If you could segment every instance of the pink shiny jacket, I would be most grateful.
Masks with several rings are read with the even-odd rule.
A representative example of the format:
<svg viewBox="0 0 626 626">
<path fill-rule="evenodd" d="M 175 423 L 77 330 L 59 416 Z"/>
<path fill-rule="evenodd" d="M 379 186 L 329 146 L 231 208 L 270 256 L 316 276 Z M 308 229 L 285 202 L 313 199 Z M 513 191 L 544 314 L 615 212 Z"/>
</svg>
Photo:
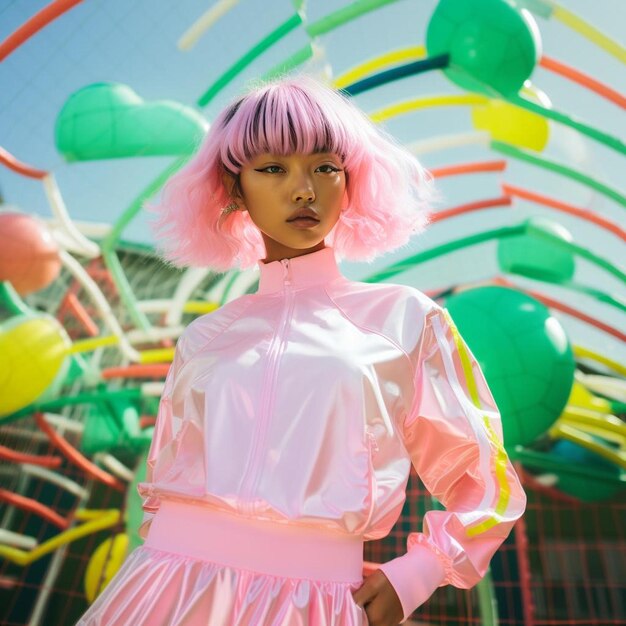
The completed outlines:
<svg viewBox="0 0 626 626">
<path fill-rule="evenodd" d="M 409 533 L 406 553 L 380 566 L 401 599 L 405 619 L 441 585 L 470 588 L 483 577 L 494 554 L 525 509 L 526 496 L 502 444 L 502 426 L 498 410 L 478 364 L 445 310 L 416 288 L 393 284 L 371 284 L 348 280 L 340 272 L 331 246 L 302 256 L 260 265 L 259 291 L 238 298 L 190 323 L 180 338 L 166 382 L 148 458 L 146 481 L 138 485 L 145 514 L 140 533 L 144 536 L 161 499 L 185 499 L 248 516 L 327 528 L 373 540 L 387 535 L 401 513 L 411 465 L 447 510 L 429 510 L 423 518 L 423 532 Z"/>
</svg>

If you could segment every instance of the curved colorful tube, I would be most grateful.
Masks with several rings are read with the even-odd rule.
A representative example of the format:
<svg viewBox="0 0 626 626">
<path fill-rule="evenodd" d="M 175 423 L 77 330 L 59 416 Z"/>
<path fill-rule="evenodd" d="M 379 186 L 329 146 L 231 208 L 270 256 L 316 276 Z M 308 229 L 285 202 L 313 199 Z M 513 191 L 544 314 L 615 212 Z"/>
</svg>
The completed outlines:
<svg viewBox="0 0 626 626">
<path fill-rule="evenodd" d="M 626 469 L 626 450 L 616 450 L 599 442 L 589 434 L 582 430 L 558 420 L 549 430 L 548 433 L 552 439 L 564 439 L 581 446 L 603 457 L 622 469 Z"/>
<path fill-rule="evenodd" d="M 118 337 L 120 346 L 122 351 L 126 357 L 135 362 L 139 361 L 139 354 L 128 342 L 120 325 L 112 311 L 109 304 L 96 283 L 85 270 L 81 264 L 77 262 L 74 258 L 62 249 L 59 254 L 63 264 L 73 276 L 78 281 L 93 300 L 106 325 L 112 333 Z"/>
<path fill-rule="evenodd" d="M 185 304 L 195 289 L 202 282 L 209 272 L 207 268 L 188 268 L 179 280 L 167 311 L 165 318 L 165 325 L 172 326 L 180 324 Z"/>
<path fill-rule="evenodd" d="M 51 468 L 57 468 L 61 465 L 62 461 L 61 457 L 50 455 L 44 456 L 34 455 L 18 452 L 0 444 L 0 460 L 16 463 L 26 463 Z"/>
<path fill-rule="evenodd" d="M 102 463 L 106 467 L 115 475 L 125 481 L 131 483 L 134 477 L 134 474 L 131 470 L 112 455 L 108 453 L 100 452 L 95 455 L 98 461 Z"/>
<path fill-rule="evenodd" d="M 423 58 L 426 54 L 425 46 L 421 45 L 394 50 L 383 54 L 361 63 L 346 71 L 337 77 L 332 83 L 334 88 L 341 89 L 350 84 L 354 83 L 378 70 L 406 61 L 415 61 Z"/>
<path fill-rule="evenodd" d="M 201 315 L 209 313 L 219 308 L 219 304 L 211 301 L 188 300 L 184 302 L 182 312 Z M 145 312 L 149 312 L 160 313 L 169 311 L 172 303 L 171 299 L 160 299 L 156 300 L 149 300 L 139 301 L 138 306 Z"/>
<path fill-rule="evenodd" d="M 356 0 L 349 5 L 323 17 L 317 21 L 306 26 L 306 30 L 310 37 L 314 38 L 332 31 L 340 26 L 353 20 L 368 12 L 379 9 L 383 6 L 394 3 L 399 0 Z"/>
<path fill-rule="evenodd" d="M 62 546 L 88 535 L 113 527 L 119 523 L 122 516 L 118 509 L 96 511 L 97 515 L 85 515 L 82 519 L 89 519 L 86 523 L 62 532 L 41 544 L 33 550 L 25 551 L 10 547 L 0 545 L 0 557 L 7 559 L 18 565 L 25 566 L 56 550 Z M 80 519 L 80 510 L 75 513 L 76 519 Z"/>
<path fill-rule="evenodd" d="M 238 4 L 239 0 L 219 0 L 194 22 L 180 38 L 177 45 L 180 50 L 186 51 L 190 50 L 205 33 L 225 14 Z"/>
<path fill-rule="evenodd" d="M 66 491 L 80 498 L 89 498 L 89 492 L 74 481 L 68 478 L 50 470 L 26 463 L 22 465 L 22 472 L 47 481 L 60 487 Z"/>
<path fill-rule="evenodd" d="M 23 43 L 43 28 L 82 1 L 83 0 L 55 0 L 37 13 L 16 30 L 0 44 L 0 61 L 4 60 L 7 56 L 18 48 Z"/>
<path fill-rule="evenodd" d="M 598 362 L 617 373 L 626 377 L 626 366 L 602 354 L 585 347 L 577 345 L 573 345 L 573 351 L 575 356 L 581 358 L 586 358 Z"/>
<path fill-rule="evenodd" d="M 589 222 L 593 223 L 610 232 L 611 232 L 626 242 L 626 231 L 617 224 L 588 209 L 584 209 L 528 190 L 505 183 L 501 183 L 501 188 L 504 193 L 538 203 L 578 217 Z"/>
<path fill-rule="evenodd" d="M 492 139 L 491 134 L 487 131 L 473 131 L 466 133 L 461 133 L 442 135 L 436 137 L 423 140 L 419 140 L 405 146 L 408 150 L 417 156 L 436 151 L 471 145 L 477 145 L 489 148 Z"/>
<path fill-rule="evenodd" d="M 586 74 L 553 58 L 543 55 L 538 64 L 542 67 L 569 79 L 578 84 L 587 88 L 622 108 L 626 108 L 626 98 L 621 94 L 615 90 Z"/>
<path fill-rule="evenodd" d="M 0 501 L 25 511 L 33 513 L 41 517 L 50 523 L 63 530 L 67 528 L 70 523 L 49 507 L 31 498 L 17 494 L 0 487 Z"/>
<path fill-rule="evenodd" d="M 0 545 L 7 544 L 20 548 L 32 549 L 36 547 L 38 542 L 35 537 L 24 535 L 0 528 Z"/>
<path fill-rule="evenodd" d="M 527 293 L 550 308 L 560 311 L 570 316 L 586 323 L 618 339 L 623 342 L 626 342 L 626 334 L 607 324 L 550 297 L 528 288 L 525 293 Z"/>
<path fill-rule="evenodd" d="M 34 417 L 39 427 L 48 437 L 53 445 L 72 463 L 76 465 L 93 478 L 100 481 L 114 489 L 120 491 L 124 491 L 124 485 L 115 478 L 95 465 L 84 456 L 77 450 L 63 437 L 52 428 L 45 420 L 41 412 L 35 412 Z"/>
<path fill-rule="evenodd" d="M 552 14 L 555 19 L 566 25 L 616 58 L 621 62 L 626 64 L 626 49 L 585 20 L 556 2 L 552 2 Z"/>
<path fill-rule="evenodd" d="M 101 244 L 104 261 L 111 274 L 119 294 L 130 315 L 137 327 L 147 330 L 152 327 L 147 317 L 137 308 L 135 297 L 115 253 L 115 247 L 119 242 L 120 237 L 126 226 L 131 222 L 147 200 L 158 191 L 169 177 L 179 169 L 190 159 L 191 155 L 185 155 L 169 165 L 151 182 L 139 194 L 116 221 Z M 138 361 L 137 355 L 130 360 Z M 125 345 L 121 344 L 123 350 Z"/>
<path fill-rule="evenodd" d="M 578 428 L 593 430 L 594 433 L 602 431 L 602 436 L 619 444 L 621 448 L 626 448 L 626 424 L 617 416 L 587 409 L 568 405 L 562 414 L 562 418 L 569 422 L 575 422 Z"/>
<path fill-rule="evenodd" d="M 67 307 L 73 315 L 83 327 L 87 334 L 93 337 L 97 336 L 99 332 L 99 329 L 97 325 L 93 320 L 77 297 L 75 293 L 71 292 L 67 292 L 65 297 L 57 313 L 57 320 L 62 317 L 65 307 Z"/>
<path fill-rule="evenodd" d="M 268 35 L 256 44 L 249 50 L 219 77 L 202 95 L 196 103 L 200 106 L 205 106 L 228 84 L 255 59 L 281 39 L 301 24 L 312 39 L 328 32 L 366 13 L 398 0 L 356 0 L 355 2 L 324 17 L 313 23 L 304 24 L 304 15 L 302 9 L 298 10 L 289 18 Z"/>
<path fill-rule="evenodd" d="M 473 234 L 468 236 L 449 241 L 396 263 L 363 279 L 366 282 L 379 282 L 424 262 L 453 251 L 481 243 L 489 240 L 529 233 L 551 241 L 555 245 L 566 248 L 570 252 L 576 254 L 601 267 L 621 280 L 626 283 L 626 275 L 609 262 L 586 249 L 573 243 L 564 241 L 542 230 L 535 228 L 529 221 L 513 226 L 509 226 Z M 626 340 L 626 335 L 616 331 L 612 331 L 623 340 Z M 433 221 L 438 221 L 435 214 Z"/>
<path fill-rule="evenodd" d="M 404 101 L 390 105 L 368 114 L 371 120 L 375 123 L 379 123 L 400 115 L 423 109 L 441 106 L 456 106 L 475 105 L 485 104 L 490 101 L 487 97 L 477 94 L 442 94 L 440 95 L 425 96 Z"/>
<path fill-rule="evenodd" d="M 527 449 L 518 444 L 509 454 L 511 459 L 520 462 L 526 467 L 536 468 L 548 476 L 558 476 L 564 473 L 572 477 L 579 477 L 584 480 L 593 479 L 612 485 L 617 488 L 626 487 L 626 473 L 621 472 L 617 474 L 607 472 L 606 470 L 587 465 L 577 465 L 566 459 L 561 459 L 552 454 Z M 531 475 L 520 466 L 519 471 L 522 476 L 524 484 L 528 484 L 549 496 L 552 501 L 560 501 L 577 507 L 580 506 L 580 499 L 559 491 L 546 484 L 540 477 Z"/>
<path fill-rule="evenodd" d="M 545 107 L 537 104 L 518 95 L 514 95 L 503 98 L 505 101 L 542 116 L 570 127 L 598 142 L 622 154 L 626 154 L 626 146 L 620 139 L 588 125 L 584 123 L 580 122 L 565 114 Z"/>
<path fill-rule="evenodd" d="M 430 174 L 436 179 L 452 176 L 467 174 L 494 172 L 501 172 L 505 170 L 507 166 L 506 160 L 497 160 L 467 163 L 430 169 Z M 508 196 L 508 191 L 504 190 L 504 185 L 502 185 L 503 190 Z"/>
<path fill-rule="evenodd" d="M 140 364 L 153 364 L 166 362 L 171 363 L 173 359 L 175 350 L 172 346 L 172 348 L 155 349 L 151 350 L 145 350 L 140 353 L 141 359 Z"/>
<path fill-rule="evenodd" d="M 310 42 L 293 54 L 274 66 L 260 77 L 262 81 L 268 81 L 280 75 L 287 74 L 299 66 L 305 63 L 311 59 L 321 54 L 320 48 L 316 46 Z"/>
<path fill-rule="evenodd" d="M 626 207 L 626 197 L 618 191 L 599 181 L 583 173 L 558 162 L 550 160 L 544 157 L 540 157 L 526 150 L 516 147 L 504 142 L 492 140 L 489 145 L 493 150 L 506 155 L 543 168 L 576 181 L 596 191 L 622 205 Z"/>
<path fill-rule="evenodd" d="M 591 390 L 609 397 L 622 403 L 626 402 L 626 380 L 600 375 L 585 374 L 580 376 L 581 382 Z"/>
<path fill-rule="evenodd" d="M 202 95 L 197 102 L 198 106 L 204 107 L 229 83 L 255 59 L 265 51 L 301 24 L 303 20 L 301 13 L 295 13 L 281 24 L 268 35 L 256 44 L 249 50 L 220 76 Z"/>
<path fill-rule="evenodd" d="M 29 166 L 17 160 L 14 156 L 4 149 L 0 147 L 0 162 L 13 171 L 27 177 L 41 180 L 47 197 L 61 233 L 75 249 L 79 253 L 91 258 L 99 255 L 99 247 L 80 232 L 73 223 L 70 218 L 53 175 L 46 171 Z M 54 236 L 58 235 L 51 229 Z"/>
<path fill-rule="evenodd" d="M 449 64 L 449 55 L 448 53 L 412 62 L 373 75 L 342 88 L 347 95 L 353 96 L 364 92 L 379 86 L 384 85 L 408 76 L 412 76 L 432 70 L 446 68 Z"/>
<path fill-rule="evenodd" d="M 431 219 L 431 223 L 435 223 L 447 219 L 466 213 L 487 208 L 497 208 L 505 206 L 510 206 L 512 203 L 512 198 L 509 196 L 502 196 L 496 198 L 481 200 L 456 206 L 449 209 L 441 210 L 434 214 Z"/>
<path fill-rule="evenodd" d="M 6 281 L 0 281 L 0 305 L 13 315 L 22 315 L 29 317 L 36 313 L 24 302 L 10 282 Z"/>
<path fill-rule="evenodd" d="M 22 162 L 17 159 L 10 153 L 0 146 L 0 164 L 4 165 L 9 169 L 19 174 L 30 178 L 39 179 L 44 178 L 48 173 L 44 170 L 37 169 Z"/>
<path fill-rule="evenodd" d="M 137 365 L 114 367 L 108 368 L 102 371 L 102 375 L 103 379 L 126 378 L 165 378 L 170 366 L 169 364 L 152 364 L 148 365 L 141 364 Z"/>
<path fill-rule="evenodd" d="M 402 272 L 412 268 L 419 264 L 460 249 L 488 241 L 503 237 L 518 236 L 526 233 L 526 225 L 523 223 L 512 226 L 505 226 L 489 231 L 485 231 L 457 239 L 448 241 L 444 243 L 409 257 L 400 261 L 389 265 L 385 268 L 361 279 L 365 282 L 379 282 L 392 277 Z"/>
<path fill-rule="evenodd" d="M 97 258 L 100 254 L 100 247 L 94 242 L 84 236 L 71 220 L 54 176 L 52 173 L 48 173 L 42 177 L 42 182 L 46 196 L 53 212 L 62 231 L 71 241 L 74 247 L 80 254 L 89 258 Z"/>
</svg>

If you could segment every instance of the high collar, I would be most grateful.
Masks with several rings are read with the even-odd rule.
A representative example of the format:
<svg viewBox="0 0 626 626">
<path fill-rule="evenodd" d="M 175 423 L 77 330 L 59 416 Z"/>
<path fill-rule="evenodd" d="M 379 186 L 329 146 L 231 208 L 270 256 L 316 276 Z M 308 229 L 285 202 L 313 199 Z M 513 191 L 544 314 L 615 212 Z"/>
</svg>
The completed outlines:
<svg viewBox="0 0 626 626">
<path fill-rule="evenodd" d="M 260 272 L 259 287 L 256 294 L 266 294 L 282 290 L 288 287 L 296 289 L 326 283 L 342 275 L 337 264 L 333 247 L 326 247 L 311 253 L 286 259 L 277 260 L 267 263 L 259 260 L 258 264 Z"/>
</svg>

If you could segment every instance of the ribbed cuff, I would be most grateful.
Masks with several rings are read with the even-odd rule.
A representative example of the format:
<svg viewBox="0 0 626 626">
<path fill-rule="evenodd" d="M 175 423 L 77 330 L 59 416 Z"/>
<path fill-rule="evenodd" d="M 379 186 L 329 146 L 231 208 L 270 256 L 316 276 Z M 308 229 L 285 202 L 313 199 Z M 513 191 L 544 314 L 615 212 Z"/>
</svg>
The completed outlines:
<svg viewBox="0 0 626 626">
<path fill-rule="evenodd" d="M 425 544 L 415 544 L 406 554 L 381 565 L 379 568 L 389 580 L 397 594 L 402 605 L 404 617 L 401 623 L 405 622 L 416 609 L 427 601 L 437 588 L 442 585 L 446 575 L 446 570 L 440 558 Z"/>
</svg>

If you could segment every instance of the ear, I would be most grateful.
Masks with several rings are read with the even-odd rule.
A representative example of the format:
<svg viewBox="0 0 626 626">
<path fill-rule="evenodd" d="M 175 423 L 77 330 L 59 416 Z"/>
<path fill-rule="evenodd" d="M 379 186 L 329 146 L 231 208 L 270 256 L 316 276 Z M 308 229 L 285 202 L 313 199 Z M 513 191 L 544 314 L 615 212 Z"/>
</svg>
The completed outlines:
<svg viewBox="0 0 626 626">
<path fill-rule="evenodd" d="M 223 171 L 221 176 L 223 185 L 227 192 L 230 197 L 239 204 L 243 206 L 243 198 L 239 192 L 236 178 L 233 175 L 226 171 Z"/>
</svg>

